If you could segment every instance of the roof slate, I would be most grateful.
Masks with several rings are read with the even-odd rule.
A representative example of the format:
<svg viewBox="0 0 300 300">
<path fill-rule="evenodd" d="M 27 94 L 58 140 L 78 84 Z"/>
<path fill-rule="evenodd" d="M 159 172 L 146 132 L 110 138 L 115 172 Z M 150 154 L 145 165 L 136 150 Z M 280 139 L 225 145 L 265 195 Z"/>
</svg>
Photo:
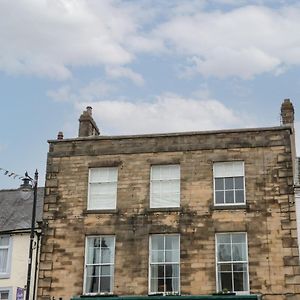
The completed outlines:
<svg viewBox="0 0 300 300">
<path fill-rule="evenodd" d="M 32 210 L 33 200 L 33 194 L 32 192 L 29 198 L 30 199 L 22 200 L 20 191 L 17 189 L 15 190 L 0 190 L 0 231 L 8 231 L 24 229 L 30 229 L 31 225 Z M 37 202 L 36 221 L 42 221 L 43 202 L 44 196 L 44 188 L 40 187 L 37 191 Z"/>
</svg>

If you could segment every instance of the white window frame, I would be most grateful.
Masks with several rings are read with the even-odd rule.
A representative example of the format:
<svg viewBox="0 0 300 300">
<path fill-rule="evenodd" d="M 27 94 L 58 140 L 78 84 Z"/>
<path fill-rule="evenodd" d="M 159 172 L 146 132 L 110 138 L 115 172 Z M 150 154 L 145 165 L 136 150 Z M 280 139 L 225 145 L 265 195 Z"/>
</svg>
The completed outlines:
<svg viewBox="0 0 300 300">
<path fill-rule="evenodd" d="M 115 269 L 115 251 L 116 239 L 115 235 L 93 235 L 91 236 L 86 236 L 85 243 L 85 251 L 84 270 L 84 274 L 83 287 L 84 295 L 95 295 L 99 294 L 106 295 L 106 294 L 113 295 L 114 289 L 114 285 L 115 273 L 114 275 Z M 87 264 L 88 250 L 88 239 L 97 238 L 104 238 L 107 237 L 113 238 L 114 242 L 113 250 L 114 252 L 113 262 L 111 263 L 101 263 L 101 262 L 96 265 L 100 267 L 106 265 L 108 266 L 109 265 L 113 266 L 112 281 L 111 285 L 112 287 L 111 291 L 109 292 L 103 292 L 95 293 L 87 292 L 86 290 L 87 266 L 91 264 Z"/>
<path fill-rule="evenodd" d="M 213 186 L 214 202 L 214 206 L 244 206 L 246 203 L 246 195 L 245 176 L 245 165 L 244 161 L 228 161 L 224 162 L 214 162 L 213 165 Z M 224 203 L 216 203 L 216 194 L 215 179 L 218 178 L 227 178 L 230 177 L 243 177 L 243 192 L 244 202 L 240 202 L 226 203 L 224 197 Z M 228 165 L 238 163 L 242 164 L 243 173 L 242 176 L 237 176 L 231 175 L 220 177 L 215 175 L 216 171 L 216 166 L 222 164 L 226 165 L 227 163 Z M 235 191 L 240 189 L 237 189 L 233 188 L 232 190 L 234 195 L 234 200 L 235 198 Z M 224 187 L 224 193 L 226 190 L 224 185 Z"/>
<path fill-rule="evenodd" d="M 116 209 L 117 201 L 117 195 L 118 175 L 118 167 L 98 167 L 96 168 L 91 168 L 89 169 L 88 184 L 88 200 L 87 209 L 90 210 L 112 210 Z M 101 185 L 102 184 L 114 184 L 116 185 L 114 193 L 114 197 L 112 205 L 110 205 L 107 207 L 95 207 L 91 206 L 91 199 L 90 201 L 91 193 L 91 185 L 97 184 Z M 116 170 L 116 179 L 112 181 L 92 182 L 91 181 L 91 172 L 93 172 L 93 170 L 98 170 L 100 169 L 105 170 L 112 169 Z"/>
<path fill-rule="evenodd" d="M 178 208 L 180 207 L 181 189 L 180 185 L 181 171 L 180 164 L 162 164 L 158 165 L 151 165 L 150 178 L 150 208 Z M 153 202 L 153 186 L 154 182 L 177 182 L 178 186 L 179 193 L 178 198 L 173 201 L 168 205 L 154 205 Z M 160 179 L 153 178 L 153 170 L 156 168 L 167 168 L 173 166 L 171 167 L 175 166 L 178 167 L 179 171 L 179 177 L 177 178 L 168 178 L 164 179 L 158 178 Z"/>
<path fill-rule="evenodd" d="M 8 300 L 12 300 L 12 287 L 0 287 L 0 293 L 3 292 L 8 292 Z M 1 300 L 1 297 L 0 299 Z"/>
<path fill-rule="evenodd" d="M 178 279 L 179 288 L 178 292 L 173 292 L 175 293 L 169 292 L 163 292 L 163 296 L 164 295 L 180 295 L 181 293 L 181 285 L 180 266 L 180 234 L 151 234 L 149 237 L 149 260 L 148 275 L 149 273 L 148 280 L 148 294 L 150 295 L 161 294 L 162 292 L 151 292 L 151 265 L 154 264 L 161 264 L 165 265 L 170 264 L 178 264 L 179 268 L 178 269 L 179 274 Z M 170 236 L 176 236 L 178 237 L 179 249 L 179 261 L 177 262 L 167 263 L 163 262 L 157 263 L 152 263 L 152 251 L 151 253 L 152 247 L 152 237 L 155 236 L 165 236 L 163 237 Z M 165 237 L 164 240 L 164 251 L 166 251 L 165 244 Z"/>
<path fill-rule="evenodd" d="M 248 246 L 248 241 L 247 232 L 223 232 L 221 233 L 216 233 L 215 236 L 215 260 L 216 284 L 216 290 L 219 292 L 223 292 L 219 289 L 219 285 L 218 266 L 219 262 L 218 261 L 218 249 L 217 236 L 224 235 L 244 234 L 245 236 L 245 241 L 246 257 L 247 261 L 235 261 L 221 262 L 224 263 L 233 263 L 231 264 L 238 263 L 244 263 L 246 264 L 247 272 L 247 288 L 249 288 L 245 291 L 230 291 L 235 293 L 238 295 L 245 295 L 250 294 L 250 290 L 249 271 L 249 265 Z M 232 283 L 232 286 L 234 286 L 234 283 Z M 231 246 L 232 244 L 232 239 L 231 241 Z"/>
<path fill-rule="evenodd" d="M 7 237 L 9 238 L 9 242 L 7 246 L 0 246 L 0 249 L 7 249 L 8 251 L 7 259 L 7 263 L 6 272 L 4 272 L 0 273 L 0 279 L 5 279 L 10 278 L 11 269 L 11 265 L 12 247 L 12 236 L 8 235 L 0 235 L 0 239 L 2 237 Z"/>
</svg>

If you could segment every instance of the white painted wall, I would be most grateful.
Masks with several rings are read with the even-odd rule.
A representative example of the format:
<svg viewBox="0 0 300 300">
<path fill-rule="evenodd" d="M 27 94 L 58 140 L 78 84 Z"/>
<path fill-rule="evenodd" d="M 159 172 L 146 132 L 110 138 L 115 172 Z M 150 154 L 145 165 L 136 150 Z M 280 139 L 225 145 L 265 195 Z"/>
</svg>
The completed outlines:
<svg viewBox="0 0 300 300">
<path fill-rule="evenodd" d="M 16 293 L 17 287 L 24 288 L 26 287 L 27 276 L 28 260 L 29 253 L 30 233 L 21 233 L 11 235 L 12 241 L 11 245 L 12 245 L 11 259 L 10 262 L 11 263 L 10 268 L 10 274 L 9 278 L 0 278 L 0 289 L 4 287 L 7 288 L 11 288 L 12 292 L 11 300 L 16 300 Z M 34 248 L 33 253 L 32 274 L 31 281 L 32 279 L 31 291 L 31 295 L 33 290 L 34 273 L 35 265 L 35 254 L 36 252 Z M 32 296 L 29 298 L 32 299 Z M 25 297 L 25 291 L 24 294 Z"/>
</svg>

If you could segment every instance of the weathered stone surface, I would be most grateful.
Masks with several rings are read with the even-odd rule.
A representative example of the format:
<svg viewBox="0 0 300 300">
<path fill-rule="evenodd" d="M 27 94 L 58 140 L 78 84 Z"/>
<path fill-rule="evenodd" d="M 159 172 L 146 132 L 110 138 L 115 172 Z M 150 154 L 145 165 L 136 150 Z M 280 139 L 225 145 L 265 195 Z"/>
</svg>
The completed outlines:
<svg viewBox="0 0 300 300">
<path fill-rule="evenodd" d="M 44 217 L 48 224 L 42 243 L 41 270 L 45 271 L 44 278 L 39 279 L 39 299 L 68 299 L 73 295 L 82 294 L 84 266 L 85 240 L 86 235 L 112 234 L 116 236 L 114 292 L 119 295 L 126 294 L 148 294 L 148 285 L 149 235 L 155 233 L 180 233 L 181 260 L 180 267 L 182 294 L 210 294 L 216 290 L 215 257 L 215 234 L 219 232 L 247 231 L 250 286 L 251 292 L 265 295 L 264 299 L 288 299 L 283 295 L 299 293 L 296 288 L 300 283 L 296 255 L 292 250 L 297 248 L 297 241 L 291 176 L 292 168 L 288 162 L 292 162 L 290 142 L 290 128 L 284 126 L 272 129 L 258 130 L 232 131 L 132 137 L 102 137 L 52 141 L 49 148 L 47 173 L 54 172 L 53 165 L 56 169 L 55 178 L 51 176 L 47 177 Z M 213 162 L 243 160 L 245 164 L 246 206 L 230 209 L 213 209 Z M 176 210 L 149 210 L 150 172 L 152 163 L 179 163 L 181 170 L 181 208 Z M 88 170 L 90 166 L 107 166 L 110 164 L 118 166 L 117 210 L 107 213 L 87 212 Z"/>
</svg>

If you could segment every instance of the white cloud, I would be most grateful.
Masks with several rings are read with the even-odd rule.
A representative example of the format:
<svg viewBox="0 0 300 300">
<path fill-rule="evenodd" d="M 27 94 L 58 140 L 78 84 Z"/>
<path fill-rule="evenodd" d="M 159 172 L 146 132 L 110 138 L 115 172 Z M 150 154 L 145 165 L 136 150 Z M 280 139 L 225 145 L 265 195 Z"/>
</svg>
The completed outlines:
<svg viewBox="0 0 300 300">
<path fill-rule="evenodd" d="M 87 84 L 81 87 L 76 86 L 76 89 L 74 89 L 69 85 L 64 85 L 55 90 L 48 90 L 45 94 L 53 100 L 59 102 L 80 102 L 78 103 L 89 101 L 89 102 L 101 99 L 104 96 L 115 90 L 115 88 L 111 85 L 98 78 L 93 80 Z"/>
<path fill-rule="evenodd" d="M 142 76 L 128 68 L 124 67 L 116 67 L 110 66 L 106 68 L 106 72 L 110 78 L 121 78 L 119 77 L 127 78 L 134 82 L 137 85 L 141 86 L 144 84 L 144 80 Z"/>
<path fill-rule="evenodd" d="M 230 128 L 239 127 L 248 125 L 241 115 L 233 111 L 225 106 L 217 100 L 208 100 L 188 99 L 172 94 L 166 94 L 156 98 L 153 102 L 108 101 L 104 101 L 75 105 L 79 113 L 85 105 L 92 105 L 93 109 L 93 115 L 99 127 L 104 133 L 115 134 L 130 134 L 153 133 L 169 132 L 206 130 Z"/>
<path fill-rule="evenodd" d="M 127 38 L 136 35 L 138 30 L 136 20 L 129 5 L 122 5 L 117 1 L 102 0 L 98 1 L 64 1 L 28 0 L 17 3 L 13 1 L 0 1 L 0 69 L 13 74 L 32 74 L 42 76 L 48 76 L 58 79 L 65 79 L 71 76 L 70 66 L 76 66 L 123 65 L 130 63 L 134 55 L 126 47 Z"/>
<path fill-rule="evenodd" d="M 54 1 L 46 0 L 26 0 L 17 3 L 13 1 L 0 1 L 0 69 L 10 74 L 32 74 L 38 76 L 46 76 L 58 79 L 67 79 L 72 77 L 72 70 L 77 67 L 100 66 L 108 70 L 107 75 L 113 78 L 125 77 L 139 85 L 143 85 L 143 77 L 132 69 L 131 64 L 144 55 L 159 55 L 174 59 L 173 64 L 183 60 L 188 68 L 188 74 L 198 74 L 222 78 L 233 76 L 247 79 L 266 72 L 273 72 L 276 76 L 286 71 L 290 66 L 300 64 L 300 6 L 296 4 L 288 5 L 283 1 L 277 2 L 277 8 L 272 7 L 272 1 L 257 0 L 253 1 L 239 0 L 189 1 L 185 2 L 179 1 L 166 2 L 103 0 L 99 1 L 67 0 Z M 218 6 L 227 5 L 226 11 L 211 9 Z"/>
<path fill-rule="evenodd" d="M 297 32 L 300 25 L 300 6 L 289 6 L 276 9 L 260 6 L 244 6 L 226 11 L 203 11 L 195 10 L 191 13 L 181 15 L 177 13 L 166 22 L 157 27 L 154 34 L 164 40 L 166 46 L 178 55 L 189 58 L 190 65 L 188 73 L 199 73 L 205 76 L 215 76 L 221 78 L 229 76 L 235 76 L 247 79 L 265 72 L 273 72 L 278 75 L 291 65 L 300 65 L 300 37 Z"/>
</svg>

